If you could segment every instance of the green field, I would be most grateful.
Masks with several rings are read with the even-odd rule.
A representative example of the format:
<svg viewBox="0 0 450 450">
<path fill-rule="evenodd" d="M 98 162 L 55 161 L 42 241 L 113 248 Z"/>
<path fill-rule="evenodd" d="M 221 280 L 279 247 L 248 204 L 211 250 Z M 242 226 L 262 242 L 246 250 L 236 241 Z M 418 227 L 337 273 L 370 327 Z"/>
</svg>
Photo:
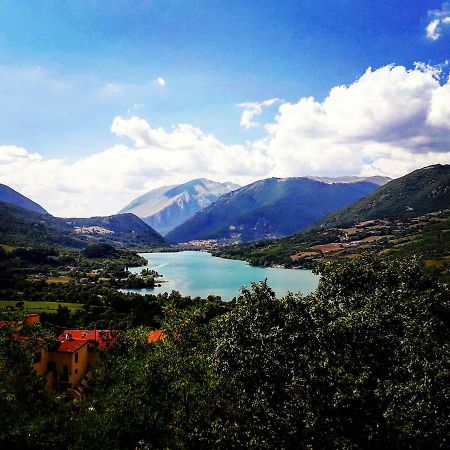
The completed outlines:
<svg viewBox="0 0 450 450">
<path fill-rule="evenodd" d="M 83 308 L 83 304 L 75 303 L 52 302 L 40 301 L 24 301 L 24 307 L 26 311 L 31 313 L 52 312 L 56 312 L 59 304 L 62 307 L 67 307 L 72 313 Z M 4 300 L 0 300 L 0 308 L 4 308 L 9 307 L 16 308 L 17 301 Z"/>
</svg>

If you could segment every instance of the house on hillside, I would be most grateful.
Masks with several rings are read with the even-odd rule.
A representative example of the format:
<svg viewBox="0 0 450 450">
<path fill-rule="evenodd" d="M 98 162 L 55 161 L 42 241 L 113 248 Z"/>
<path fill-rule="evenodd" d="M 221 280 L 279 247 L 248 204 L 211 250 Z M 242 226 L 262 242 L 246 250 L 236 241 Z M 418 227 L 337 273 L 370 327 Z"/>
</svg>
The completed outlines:
<svg viewBox="0 0 450 450">
<path fill-rule="evenodd" d="M 51 391 L 58 389 L 70 389 L 75 397 L 82 399 L 84 395 L 81 390 L 75 391 L 86 375 L 89 369 L 97 364 L 103 352 L 107 351 L 116 343 L 116 332 L 109 330 L 82 330 L 66 329 L 51 344 L 46 344 L 41 340 L 32 343 L 34 352 L 32 365 L 37 374 L 47 379 L 46 390 Z M 36 314 L 27 314 L 24 321 L 26 328 L 40 322 L 40 316 Z M 29 341 L 28 336 L 20 336 L 13 331 L 10 338 Z M 20 323 L 13 322 L 0 322 L 0 326 L 16 326 Z"/>
<path fill-rule="evenodd" d="M 73 388 L 77 387 L 90 368 L 95 366 L 99 360 L 102 353 L 110 349 L 116 343 L 116 333 L 111 330 L 89 330 L 65 329 L 61 334 L 49 350 L 49 361 L 48 370 L 53 372 L 55 377 L 55 385 L 63 389 Z"/>
</svg>

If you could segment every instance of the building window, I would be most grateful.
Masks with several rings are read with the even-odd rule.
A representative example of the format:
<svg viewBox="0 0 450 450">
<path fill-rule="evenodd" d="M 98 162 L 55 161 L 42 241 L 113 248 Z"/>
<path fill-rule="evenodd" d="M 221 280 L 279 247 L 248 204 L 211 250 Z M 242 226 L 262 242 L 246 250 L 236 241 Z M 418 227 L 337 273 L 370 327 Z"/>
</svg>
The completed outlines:
<svg viewBox="0 0 450 450">
<path fill-rule="evenodd" d="M 75 355 L 75 363 L 78 363 L 78 352 L 76 352 Z"/>
<path fill-rule="evenodd" d="M 40 350 L 39 352 L 35 352 L 34 354 L 33 361 L 35 363 L 39 363 L 41 361 L 41 357 L 42 357 Z"/>
<path fill-rule="evenodd" d="M 75 369 L 74 373 L 75 372 L 76 375 L 78 373 L 78 369 Z"/>
</svg>

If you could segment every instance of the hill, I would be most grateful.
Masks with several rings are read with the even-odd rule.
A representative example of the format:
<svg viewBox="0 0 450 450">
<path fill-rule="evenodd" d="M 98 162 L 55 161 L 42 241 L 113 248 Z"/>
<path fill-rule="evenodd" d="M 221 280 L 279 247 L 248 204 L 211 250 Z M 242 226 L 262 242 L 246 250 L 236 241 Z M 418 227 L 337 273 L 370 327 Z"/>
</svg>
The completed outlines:
<svg viewBox="0 0 450 450">
<path fill-rule="evenodd" d="M 37 213 L 44 214 L 48 214 L 46 210 L 38 204 L 11 188 L 3 184 L 0 184 L 0 201 L 8 203 Z"/>
<path fill-rule="evenodd" d="M 370 195 L 343 209 L 335 212 L 321 221 L 320 226 L 328 228 L 338 226 L 344 226 L 361 221 L 377 219 L 399 219 L 416 217 L 431 212 L 449 208 L 450 204 L 450 165 L 433 165 L 412 172 L 403 177 L 393 180 Z"/>
<path fill-rule="evenodd" d="M 205 179 L 196 179 L 179 185 L 166 186 L 153 190 L 134 200 L 119 212 L 122 213 L 132 213 L 143 219 L 146 223 L 162 234 L 166 234 L 177 226 L 184 222 L 194 215 L 195 213 L 208 206 L 224 194 L 239 188 L 238 185 L 231 183 L 220 183 Z"/>
<path fill-rule="evenodd" d="M 277 240 L 232 246 L 218 250 L 214 253 L 219 256 L 245 260 L 255 265 L 282 265 L 286 267 L 300 267 L 311 268 L 317 261 L 341 258 L 357 259 L 364 253 L 375 253 L 389 258 L 394 257 L 408 258 L 417 255 L 425 258 L 429 267 L 439 267 L 450 266 L 450 165 L 437 165 L 417 170 L 401 178 L 390 182 L 365 198 L 324 218 L 313 228 L 305 232 Z"/>
<path fill-rule="evenodd" d="M 224 195 L 211 205 L 167 234 L 167 239 L 172 242 L 186 242 L 191 240 L 208 239 L 229 239 L 242 242 L 286 236 L 305 228 L 327 214 L 365 196 L 379 187 L 376 183 L 364 181 L 331 183 L 305 178 L 272 178 L 259 181 Z"/>
<path fill-rule="evenodd" d="M 24 209 L 5 202 L 0 202 L 0 244 L 14 246 L 59 246 L 81 248 L 96 242 L 102 242 L 113 243 L 122 247 L 148 247 L 164 245 L 164 239 L 150 227 L 137 217 L 131 214 L 105 217 L 98 217 L 86 219 L 63 219 L 54 217 L 48 214 L 45 215 Z"/>
<path fill-rule="evenodd" d="M 120 245 L 129 246 L 160 246 L 165 244 L 164 238 L 151 227 L 134 214 L 128 213 L 120 214 L 102 217 L 80 218 L 73 218 L 59 219 L 72 228 L 72 231 L 75 235 L 83 237 L 90 241 L 113 242 Z"/>
<path fill-rule="evenodd" d="M 48 214 L 45 215 L 32 211 L 4 202 L 0 202 L 0 244 L 15 246 L 57 246 L 80 247 L 84 246 L 82 240 L 78 239 L 73 235 L 70 227 L 66 225 L 58 219 Z"/>
</svg>

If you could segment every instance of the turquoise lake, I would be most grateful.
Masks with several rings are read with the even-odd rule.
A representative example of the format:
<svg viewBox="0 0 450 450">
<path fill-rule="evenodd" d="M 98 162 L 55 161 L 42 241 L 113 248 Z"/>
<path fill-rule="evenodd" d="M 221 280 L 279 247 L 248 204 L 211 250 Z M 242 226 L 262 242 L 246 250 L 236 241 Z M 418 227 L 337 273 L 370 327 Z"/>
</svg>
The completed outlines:
<svg viewBox="0 0 450 450">
<path fill-rule="evenodd" d="M 145 268 L 153 269 L 163 276 L 161 286 L 153 289 L 131 289 L 126 291 L 137 292 L 143 294 L 150 293 L 157 294 L 174 290 L 178 291 L 183 295 L 206 297 L 210 294 L 219 295 L 224 300 L 230 300 L 234 297 L 239 295 L 241 286 L 250 286 L 251 282 L 263 280 L 267 277 L 268 284 L 278 296 L 282 296 L 289 292 L 301 292 L 306 294 L 314 290 L 318 283 L 319 277 L 308 270 L 253 267 L 242 261 L 224 259 L 215 257 L 208 253 L 202 252 L 184 251 L 186 252 L 162 253 L 144 253 L 140 255 L 148 260 L 148 265 L 129 269 L 132 273 L 138 273 Z"/>
</svg>

